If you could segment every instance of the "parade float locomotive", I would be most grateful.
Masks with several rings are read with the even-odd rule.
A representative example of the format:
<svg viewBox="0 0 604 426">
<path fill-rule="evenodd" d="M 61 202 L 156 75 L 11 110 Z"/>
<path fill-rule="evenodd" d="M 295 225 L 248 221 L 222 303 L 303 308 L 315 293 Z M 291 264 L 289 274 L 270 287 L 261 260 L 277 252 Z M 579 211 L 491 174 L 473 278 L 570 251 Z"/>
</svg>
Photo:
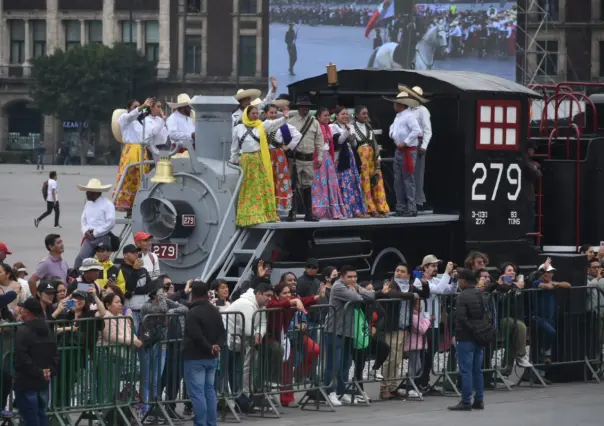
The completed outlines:
<svg viewBox="0 0 604 426">
<path fill-rule="evenodd" d="M 252 264 L 257 258 L 272 259 L 275 273 L 301 268 L 308 257 L 318 258 L 321 265 L 354 264 L 362 276 L 383 277 L 402 259 L 414 266 L 428 252 L 460 263 L 469 249 L 488 251 L 493 263 L 504 260 L 536 264 L 540 244 L 573 246 L 579 242 L 604 241 L 604 228 L 596 215 L 602 196 L 593 191 L 587 200 L 580 194 L 599 184 L 604 153 L 594 135 L 585 139 L 586 124 L 570 122 L 563 127 L 556 121 L 556 134 L 536 138 L 544 176 L 539 185 L 537 230 L 531 220 L 529 194 L 523 180 L 522 149 L 532 132 L 530 127 L 531 101 L 542 98 L 536 91 L 497 77 L 470 72 L 438 71 L 349 70 L 339 72 L 337 85 L 324 74 L 289 86 L 290 99 L 313 92 L 318 106 L 367 106 L 375 129 L 384 132 L 378 141 L 382 148 L 382 167 L 387 190 L 392 187 L 392 163 L 393 143 L 386 135 L 395 115 L 391 103 L 383 101 L 383 96 L 396 97 L 398 83 L 421 87 L 431 100 L 428 106 L 432 117 L 433 137 L 428 151 L 425 184 L 426 195 L 435 212 L 410 218 L 396 217 L 359 219 L 267 223 L 248 228 L 235 228 L 236 197 L 243 178 L 238 167 L 227 163 L 231 141 L 231 113 L 237 106 L 233 98 L 196 96 L 190 104 L 196 112 L 196 146 L 184 144 L 190 156 L 158 161 L 155 170 L 145 177 L 134 203 L 131 230 L 147 232 L 154 236 L 153 249 L 160 259 L 162 270 L 177 282 L 200 276 L 205 280 L 220 276 L 234 286 L 249 277 Z M 594 113 L 585 123 L 597 128 Z M 577 133 L 575 137 L 566 136 L 570 130 Z"/>
</svg>

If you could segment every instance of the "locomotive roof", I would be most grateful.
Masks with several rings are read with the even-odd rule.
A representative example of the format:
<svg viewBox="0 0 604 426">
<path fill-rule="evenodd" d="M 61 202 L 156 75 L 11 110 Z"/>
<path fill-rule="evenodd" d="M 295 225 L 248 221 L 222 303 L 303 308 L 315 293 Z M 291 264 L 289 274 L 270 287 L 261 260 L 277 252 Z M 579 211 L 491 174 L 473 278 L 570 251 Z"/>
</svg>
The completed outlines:
<svg viewBox="0 0 604 426">
<path fill-rule="evenodd" d="M 519 84 L 496 76 L 475 72 L 465 71 L 431 70 L 427 71 L 409 70 L 359 69 L 338 71 L 338 78 L 339 82 L 338 91 L 373 92 L 396 93 L 396 87 L 399 83 L 411 86 L 419 85 L 428 93 L 458 94 L 466 92 L 479 92 L 515 94 L 521 94 L 529 97 L 542 98 L 538 93 Z M 302 80 L 287 86 L 295 91 L 301 91 L 322 90 L 327 84 L 326 74 L 317 76 Z"/>
</svg>

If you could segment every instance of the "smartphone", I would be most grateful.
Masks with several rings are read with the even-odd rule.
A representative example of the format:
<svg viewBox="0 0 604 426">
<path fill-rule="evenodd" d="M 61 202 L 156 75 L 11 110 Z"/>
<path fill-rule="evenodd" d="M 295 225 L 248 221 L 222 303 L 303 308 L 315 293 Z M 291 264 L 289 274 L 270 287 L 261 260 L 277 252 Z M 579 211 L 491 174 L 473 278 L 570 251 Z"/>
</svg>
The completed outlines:
<svg viewBox="0 0 604 426">
<path fill-rule="evenodd" d="M 91 287 L 93 287 L 93 284 L 82 283 L 78 283 L 77 288 L 77 290 L 82 290 L 80 291 L 88 292 Z"/>
<path fill-rule="evenodd" d="M 73 300 L 67 300 L 65 304 L 68 309 L 73 310 L 75 305 L 75 301 Z"/>
<path fill-rule="evenodd" d="M 423 272 L 421 271 L 415 270 L 413 273 L 414 278 L 421 279 L 423 276 Z"/>
<path fill-rule="evenodd" d="M 508 275 L 507 275 L 503 277 L 503 281 L 507 283 L 509 283 L 513 281 L 513 277 Z"/>
</svg>

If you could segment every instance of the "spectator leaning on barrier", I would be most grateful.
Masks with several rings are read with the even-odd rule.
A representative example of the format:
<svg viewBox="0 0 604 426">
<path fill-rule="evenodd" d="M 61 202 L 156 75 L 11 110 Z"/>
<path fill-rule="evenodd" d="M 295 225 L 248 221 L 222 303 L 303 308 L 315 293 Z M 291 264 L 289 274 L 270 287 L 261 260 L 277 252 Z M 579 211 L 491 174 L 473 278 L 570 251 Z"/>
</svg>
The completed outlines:
<svg viewBox="0 0 604 426">
<path fill-rule="evenodd" d="M 150 242 L 154 236 L 143 232 L 137 232 L 134 236 L 134 241 L 136 246 L 140 249 L 141 257 L 143 261 L 143 265 L 150 275 L 151 279 L 155 279 L 161 274 L 159 260 L 157 255 L 149 251 L 150 247 Z"/>
<path fill-rule="evenodd" d="M 310 258 L 306 261 L 304 273 L 297 278 L 297 283 L 296 294 L 300 297 L 308 297 L 317 294 L 320 286 L 320 281 L 317 276 L 319 270 L 319 266 L 318 259 Z"/>
<path fill-rule="evenodd" d="M 125 280 L 123 274 L 118 267 L 114 265 L 110 259 L 111 253 L 109 246 L 104 243 L 100 243 L 95 248 L 95 256 L 103 269 L 101 274 L 96 281 L 101 287 L 102 289 L 106 289 L 108 282 L 116 285 L 120 288 L 122 292 L 126 292 Z"/>
<path fill-rule="evenodd" d="M 487 317 L 486 309 L 482 294 L 476 287 L 475 273 L 468 269 L 464 269 L 459 272 L 458 281 L 461 292 L 456 301 L 455 322 L 455 334 L 457 350 L 457 356 L 462 387 L 462 398 L 459 404 L 448 408 L 453 411 L 469 411 L 473 409 L 484 409 L 484 384 L 482 371 L 484 350 L 483 346 L 477 342 L 479 333 L 484 330 L 484 325 L 491 320 Z M 474 401 L 472 404 L 472 390 L 475 390 Z"/>
<path fill-rule="evenodd" d="M 195 415 L 194 426 L 216 426 L 217 416 L 217 399 L 214 384 L 221 347 L 225 344 L 226 334 L 221 315 L 218 311 L 210 302 L 208 298 L 209 289 L 206 283 L 199 281 L 194 281 L 191 286 L 191 308 L 186 318 L 186 324 L 183 345 L 183 351 L 185 380 L 188 392 L 192 402 Z"/>
<path fill-rule="evenodd" d="M 588 304 L 587 309 L 595 314 L 599 321 L 600 332 L 599 335 L 601 345 L 604 341 L 604 279 L 602 276 L 603 270 L 598 260 L 597 259 L 593 259 L 588 262 L 587 271 L 587 286 L 591 288 L 588 289 Z"/>
<path fill-rule="evenodd" d="M 139 255 L 137 247 L 129 243 L 123 249 L 123 262 L 120 270 L 124 277 L 126 284 L 126 305 L 132 309 L 132 317 L 134 322 L 135 332 L 138 334 L 140 320 L 140 312 L 143 305 L 147 300 L 149 294 L 152 288 L 152 281 L 147 270 L 143 266 L 143 262 Z"/>
<path fill-rule="evenodd" d="M 32 296 L 29 286 L 28 282 L 25 278 L 28 274 L 27 269 L 23 262 L 16 262 L 13 266 L 13 270 L 17 279 L 17 280 L 21 287 L 21 292 L 19 295 L 19 302 L 23 302 L 27 299 Z"/>
<path fill-rule="evenodd" d="M 49 400 L 49 387 L 52 376 L 56 376 L 59 362 L 59 356 L 57 344 L 54 334 L 44 319 L 44 312 L 38 299 L 30 298 L 21 304 L 21 318 L 23 325 L 17 329 L 15 337 L 14 374 L 15 403 L 23 420 L 24 426 L 43 426 L 48 424 L 46 410 Z"/>
<path fill-rule="evenodd" d="M 40 281 L 35 292 L 36 296 L 40 302 L 46 319 L 50 321 L 57 319 L 57 318 L 65 308 L 65 303 L 60 301 L 56 308 L 53 305 L 57 291 L 56 288 L 56 283 L 61 282 L 59 281 L 55 282 L 50 280 L 45 279 Z"/>
<path fill-rule="evenodd" d="M 376 299 L 401 299 L 400 303 L 385 303 L 384 308 L 386 313 L 384 328 L 386 342 L 390 345 L 391 351 L 382 371 L 384 379 L 380 385 L 380 399 L 388 400 L 394 397 L 393 393 L 397 388 L 398 384 L 389 380 L 397 377 L 399 369 L 403 361 L 405 340 L 408 336 L 408 329 L 411 323 L 411 312 L 410 303 L 421 298 L 426 300 L 430 295 L 430 288 L 428 282 L 422 284 L 421 289 L 410 284 L 409 268 L 406 264 L 400 263 L 396 265 L 394 277 L 385 283 L 381 290 L 376 293 Z M 396 396 L 403 397 L 405 394 L 405 390 L 396 391 Z"/>
<path fill-rule="evenodd" d="M 345 312 L 344 308 L 348 302 L 359 302 L 365 300 L 375 300 L 375 291 L 362 289 L 357 283 L 357 273 L 355 268 L 351 266 L 343 266 L 340 271 L 340 278 L 334 283 L 331 291 L 329 304 L 331 308 L 327 315 L 325 325 L 326 335 L 325 344 L 327 348 L 327 360 L 324 373 L 324 381 L 330 401 L 334 406 L 342 406 L 341 398 L 346 402 L 351 402 L 350 395 L 344 395 L 352 361 L 352 352 L 353 328 L 349 325 L 353 323 L 352 312 Z"/>
<path fill-rule="evenodd" d="M 64 244 L 59 234 L 50 234 L 45 237 L 45 246 L 49 253 L 49 255 L 38 264 L 35 271 L 31 276 L 28 281 L 31 293 L 35 295 L 38 281 L 53 277 L 58 277 L 66 284 L 69 268 L 66 262 L 61 258 L 64 251 Z"/>
</svg>

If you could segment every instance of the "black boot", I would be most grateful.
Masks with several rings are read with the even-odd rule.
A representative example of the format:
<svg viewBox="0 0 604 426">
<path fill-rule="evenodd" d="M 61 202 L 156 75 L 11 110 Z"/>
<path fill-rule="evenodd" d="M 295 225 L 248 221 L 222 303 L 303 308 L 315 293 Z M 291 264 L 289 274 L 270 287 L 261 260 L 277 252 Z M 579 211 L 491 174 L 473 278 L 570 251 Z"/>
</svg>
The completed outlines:
<svg viewBox="0 0 604 426">
<path fill-rule="evenodd" d="M 294 189 L 293 194 L 292 192 L 291 207 L 286 220 L 288 222 L 295 222 L 296 220 L 296 206 L 297 190 Z"/>
<path fill-rule="evenodd" d="M 303 200 L 306 214 L 304 220 L 310 222 L 317 222 L 320 220 L 312 215 L 312 195 L 311 188 L 304 188 L 303 191 Z"/>
</svg>

